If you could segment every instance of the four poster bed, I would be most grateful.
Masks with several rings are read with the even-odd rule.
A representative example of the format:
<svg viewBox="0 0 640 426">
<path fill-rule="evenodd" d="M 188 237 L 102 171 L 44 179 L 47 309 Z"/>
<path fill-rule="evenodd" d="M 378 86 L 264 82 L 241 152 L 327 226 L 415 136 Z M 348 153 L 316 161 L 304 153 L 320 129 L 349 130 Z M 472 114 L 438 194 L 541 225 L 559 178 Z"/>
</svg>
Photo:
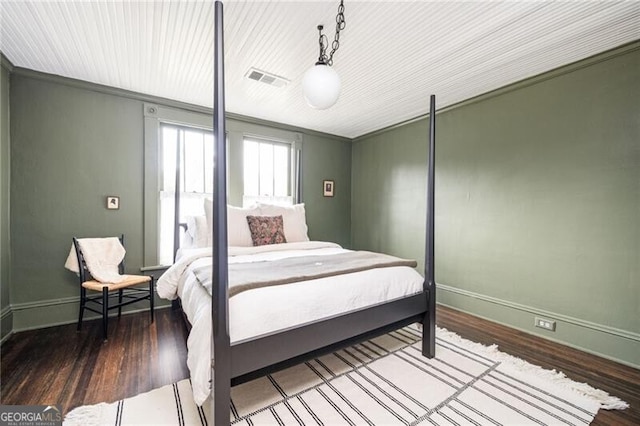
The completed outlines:
<svg viewBox="0 0 640 426">
<path fill-rule="evenodd" d="M 230 390 L 232 386 L 375 336 L 418 322 L 423 326 L 422 354 L 430 358 L 435 355 L 434 207 L 435 145 L 435 97 L 431 95 L 427 193 L 425 277 L 421 277 L 409 263 L 390 263 L 380 267 L 358 269 L 358 265 L 334 273 L 313 275 L 300 282 L 299 277 L 306 274 L 298 269 L 291 279 L 281 276 L 280 271 L 286 269 L 281 262 L 294 262 L 298 268 L 328 264 L 331 257 L 341 255 L 352 257 L 360 255 L 333 244 L 305 241 L 254 247 L 234 247 L 228 243 L 228 214 L 237 214 L 227 208 L 223 44 L 223 7 L 221 1 L 215 1 L 214 128 L 216 166 L 214 170 L 214 190 L 209 232 L 213 233 L 212 246 L 184 256 L 159 281 L 158 293 L 167 298 L 181 297 L 183 308 L 193 326 L 189 339 L 189 363 L 196 402 L 201 403 L 209 394 L 209 372 L 211 376 L 211 417 L 216 425 L 230 424 Z M 237 276 L 243 265 L 253 268 L 254 275 L 268 275 L 267 283 L 256 288 L 249 283 L 230 283 L 229 275 Z M 390 260 L 376 258 L 380 263 Z M 163 282 L 169 282 L 167 289 Z"/>
</svg>

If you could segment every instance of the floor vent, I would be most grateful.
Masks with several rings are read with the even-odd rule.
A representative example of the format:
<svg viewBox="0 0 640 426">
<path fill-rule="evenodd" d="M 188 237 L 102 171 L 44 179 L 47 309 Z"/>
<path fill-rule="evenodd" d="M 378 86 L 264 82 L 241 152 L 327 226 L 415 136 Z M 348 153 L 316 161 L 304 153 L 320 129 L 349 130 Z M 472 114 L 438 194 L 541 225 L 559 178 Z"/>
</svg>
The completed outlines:
<svg viewBox="0 0 640 426">
<path fill-rule="evenodd" d="M 290 81 L 282 77 L 266 72 L 253 68 L 251 68 L 246 75 L 247 78 L 270 85 L 276 87 L 283 87 L 287 85 Z"/>
</svg>

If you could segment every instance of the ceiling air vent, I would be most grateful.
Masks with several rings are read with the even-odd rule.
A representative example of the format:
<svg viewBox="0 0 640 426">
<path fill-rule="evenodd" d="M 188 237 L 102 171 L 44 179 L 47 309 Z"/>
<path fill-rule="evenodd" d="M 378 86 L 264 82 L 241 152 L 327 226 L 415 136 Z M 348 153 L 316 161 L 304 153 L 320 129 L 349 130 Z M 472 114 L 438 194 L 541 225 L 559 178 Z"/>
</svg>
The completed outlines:
<svg viewBox="0 0 640 426">
<path fill-rule="evenodd" d="M 270 85 L 276 87 L 283 87 L 287 85 L 290 81 L 282 77 L 277 76 L 273 74 L 266 72 L 253 68 L 251 68 L 246 75 L 247 78 Z"/>
</svg>

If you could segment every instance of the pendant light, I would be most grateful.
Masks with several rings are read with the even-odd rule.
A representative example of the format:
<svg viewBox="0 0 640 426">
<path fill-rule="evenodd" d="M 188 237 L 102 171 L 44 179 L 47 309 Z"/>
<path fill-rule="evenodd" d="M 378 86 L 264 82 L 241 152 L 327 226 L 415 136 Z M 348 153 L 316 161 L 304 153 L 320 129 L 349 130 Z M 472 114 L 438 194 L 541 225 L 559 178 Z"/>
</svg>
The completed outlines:
<svg viewBox="0 0 640 426">
<path fill-rule="evenodd" d="M 332 67 L 333 63 L 333 56 L 339 47 L 339 43 L 340 31 L 345 28 L 344 9 L 343 0 L 341 0 L 336 19 L 336 31 L 334 39 L 331 46 L 331 52 L 327 56 L 328 41 L 327 36 L 322 33 L 323 25 L 318 25 L 319 37 L 319 58 L 315 65 L 306 72 L 303 78 L 302 83 L 304 98 L 310 106 L 316 109 L 327 109 L 335 104 L 340 94 L 341 82 L 339 76 Z"/>
</svg>

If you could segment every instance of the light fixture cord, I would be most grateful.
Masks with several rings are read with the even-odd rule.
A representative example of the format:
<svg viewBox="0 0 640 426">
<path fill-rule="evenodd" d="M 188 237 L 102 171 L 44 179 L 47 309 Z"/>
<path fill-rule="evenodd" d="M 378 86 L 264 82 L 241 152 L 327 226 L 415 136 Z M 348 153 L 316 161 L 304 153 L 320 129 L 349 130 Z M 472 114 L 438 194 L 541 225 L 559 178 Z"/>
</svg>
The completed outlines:
<svg viewBox="0 0 640 426">
<path fill-rule="evenodd" d="M 334 39 L 331 45 L 332 49 L 328 57 L 326 53 L 328 45 L 328 37 L 322 33 L 323 26 L 318 24 L 320 52 L 317 64 L 323 64 L 331 66 L 333 65 L 333 56 L 339 47 L 340 31 L 344 29 L 346 25 L 346 22 L 344 16 L 344 0 L 341 0 L 336 18 L 336 29 Z"/>
</svg>

